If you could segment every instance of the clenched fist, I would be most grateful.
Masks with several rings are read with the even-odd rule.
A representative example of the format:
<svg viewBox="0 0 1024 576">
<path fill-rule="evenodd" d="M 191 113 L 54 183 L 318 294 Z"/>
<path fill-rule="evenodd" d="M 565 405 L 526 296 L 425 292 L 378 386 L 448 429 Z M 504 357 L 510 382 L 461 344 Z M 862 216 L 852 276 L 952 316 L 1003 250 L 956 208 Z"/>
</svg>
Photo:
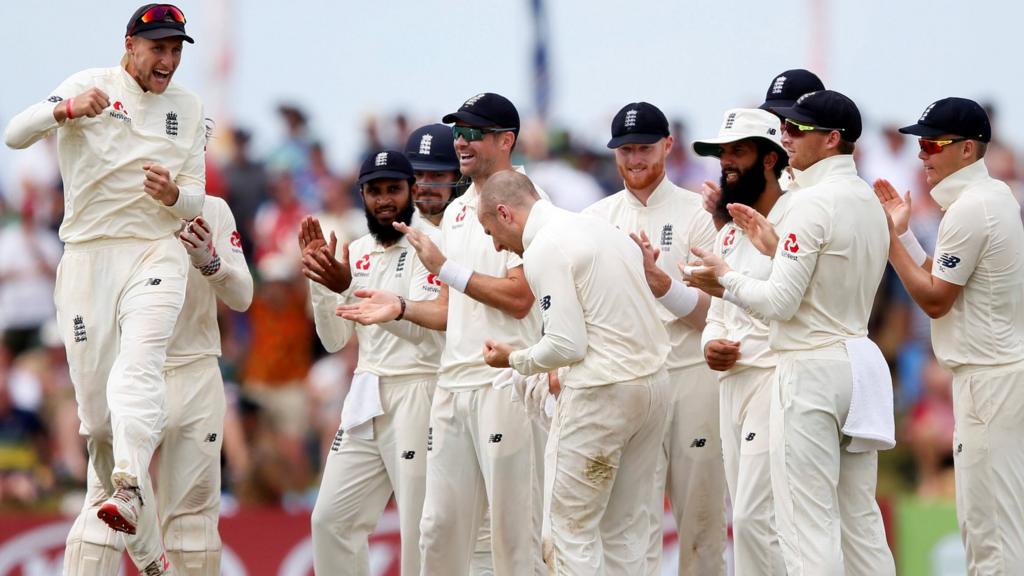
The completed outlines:
<svg viewBox="0 0 1024 576">
<path fill-rule="evenodd" d="M 104 109 L 110 106 L 110 100 L 106 93 L 96 87 L 92 87 L 66 101 L 58 102 L 54 108 L 54 117 L 59 123 L 69 119 L 68 113 L 70 109 L 70 119 L 75 119 L 81 117 L 89 118 L 94 117 L 102 113 Z"/>
</svg>

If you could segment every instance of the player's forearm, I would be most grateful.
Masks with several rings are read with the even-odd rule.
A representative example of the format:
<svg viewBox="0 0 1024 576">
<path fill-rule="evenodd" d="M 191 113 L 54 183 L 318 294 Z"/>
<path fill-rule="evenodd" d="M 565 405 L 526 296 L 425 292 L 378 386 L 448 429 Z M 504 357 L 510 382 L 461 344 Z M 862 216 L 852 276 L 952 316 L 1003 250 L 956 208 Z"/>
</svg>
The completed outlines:
<svg viewBox="0 0 1024 576">
<path fill-rule="evenodd" d="M 4 135 L 6 146 L 15 149 L 24 149 L 45 136 L 59 126 L 58 119 L 55 115 L 55 105 L 47 100 L 31 106 L 12 118 L 8 124 Z M 63 101 L 57 105 L 63 107 Z"/>
<path fill-rule="evenodd" d="M 534 302 L 534 296 L 525 279 L 517 278 L 499 278 L 473 272 L 465 292 L 470 297 L 488 306 L 496 308 L 517 319 L 525 318 L 529 314 Z"/>
<path fill-rule="evenodd" d="M 529 375 L 554 371 L 559 368 L 572 365 L 582 360 L 586 352 L 587 344 L 586 336 L 561 337 L 554 333 L 549 332 L 542 337 L 540 341 L 531 347 L 513 352 L 508 359 L 512 368 L 524 375 Z"/>
<path fill-rule="evenodd" d="M 930 270 L 931 266 L 931 259 L 926 260 L 924 266 L 918 265 L 906 249 L 899 242 L 895 242 L 890 246 L 889 260 L 911 298 L 932 318 L 938 318 L 944 316 L 950 309 L 950 303 L 943 301 L 941 292 L 935 284 Z"/>
<path fill-rule="evenodd" d="M 178 197 L 174 204 L 167 208 L 177 217 L 186 220 L 191 220 L 201 215 L 205 199 L 205 185 L 199 186 L 178 184 Z"/>
<path fill-rule="evenodd" d="M 727 291 L 732 293 L 733 297 L 745 307 L 770 320 L 789 320 L 797 311 L 802 300 L 803 292 L 798 290 L 793 286 L 787 286 L 782 283 L 775 283 L 770 280 L 758 280 L 746 277 L 734 271 L 730 271 L 719 279 Z"/>
<path fill-rule="evenodd" d="M 320 285 L 310 281 L 310 294 L 316 332 L 326 350 L 332 353 L 337 351 L 344 347 L 350 339 L 354 332 L 354 323 L 337 316 L 335 311 L 339 301 L 337 295 Z"/>
<path fill-rule="evenodd" d="M 416 344 L 420 344 L 426 340 L 430 334 L 435 333 L 436 331 L 404 319 L 402 320 L 384 322 L 378 325 L 384 330 L 391 334 L 411 343 Z"/>
<path fill-rule="evenodd" d="M 692 311 L 681 318 L 684 323 L 698 331 L 703 330 L 706 324 L 707 316 L 712 298 L 707 294 L 702 292 L 698 296 L 698 302 Z"/>
<path fill-rule="evenodd" d="M 440 331 L 445 331 L 447 326 L 447 318 L 448 312 L 447 301 L 443 301 L 439 300 L 411 301 L 407 301 L 403 321 L 414 324 L 428 329 Z"/>
<path fill-rule="evenodd" d="M 216 273 L 206 277 L 218 298 L 234 311 L 243 312 L 249 308 L 253 295 L 253 279 L 247 268 L 238 269 L 239 267 L 223 260 L 221 267 Z"/>
</svg>

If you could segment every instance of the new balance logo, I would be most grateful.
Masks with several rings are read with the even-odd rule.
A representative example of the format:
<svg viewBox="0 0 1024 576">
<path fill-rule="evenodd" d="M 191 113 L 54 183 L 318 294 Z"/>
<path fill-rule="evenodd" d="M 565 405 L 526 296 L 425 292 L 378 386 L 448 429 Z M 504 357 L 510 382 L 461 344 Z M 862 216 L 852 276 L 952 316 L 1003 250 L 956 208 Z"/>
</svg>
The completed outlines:
<svg viewBox="0 0 1024 576">
<path fill-rule="evenodd" d="M 87 341 L 87 335 L 83 317 L 80 315 L 76 315 L 73 320 L 73 333 L 75 342 L 83 342 Z"/>
<path fill-rule="evenodd" d="M 381 152 L 376 155 L 375 160 L 375 166 L 378 167 L 386 166 L 388 161 L 388 152 Z"/>
<path fill-rule="evenodd" d="M 664 247 L 668 247 L 672 245 L 673 239 L 673 224 L 667 224 L 663 226 L 661 233 L 660 244 Z"/>
<path fill-rule="evenodd" d="M 751 432 L 746 435 L 745 440 L 748 442 L 753 441 L 756 435 L 755 433 Z"/>
<path fill-rule="evenodd" d="M 944 253 L 938 258 L 941 267 L 945 268 L 954 269 L 961 262 L 960 258 L 954 255 L 948 253 Z"/>
<path fill-rule="evenodd" d="M 787 79 L 785 76 L 778 76 L 774 82 L 772 88 L 772 94 L 781 94 L 783 90 L 784 85 Z"/>
<path fill-rule="evenodd" d="M 541 299 L 540 303 L 542 310 L 548 310 L 551 305 L 551 295 L 546 295 Z"/>
<path fill-rule="evenodd" d="M 410 460 L 414 459 L 415 453 L 415 451 L 403 451 L 400 456 L 401 458 L 406 460 Z"/>
<path fill-rule="evenodd" d="M 431 155 L 432 135 L 428 134 L 424 134 L 421 138 L 419 145 L 419 154 L 424 155 Z"/>
<path fill-rule="evenodd" d="M 956 448 L 956 454 L 961 454 L 963 450 L 963 444 L 959 442 Z"/>
<path fill-rule="evenodd" d="M 697 438 L 692 441 L 690 447 L 692 448 L 696 447 L 697 448 L 703 448 L 706 444 L 706 438 Z"/>
<path fill-rule="evenodd" d="M 634 128 L 635 126 L 638 112 L 635 110 L 629 110 L 626 114 L 624 121 L 624 127 L 628 129 Z"/>
<path fill-rule="evenodd" d="M 728 130 L 732 129 L 735 121 L 736 113 L 731 113 L 727 116 L 725 124 L 723 129 Z"/>
<path fill-rule="evenodd" d="M 502 439 L 502 434 L 498 433 L 499 434 L 491 434 L 489 437 L 489 443 L 500 443 Z"/>
<path fill-rule="evenodd" d="M 206 435 L 205 440 L 206 443 L 212 443 L 216 442 L 218 435 L 217 433 L 210 433 Z"/>
<path fill-rule="evenodd" d="M 161 284 L 162 280 L 159 278 L 147 278 L 144 284 L 146 286 L 157 286 Z"/>
</svg>

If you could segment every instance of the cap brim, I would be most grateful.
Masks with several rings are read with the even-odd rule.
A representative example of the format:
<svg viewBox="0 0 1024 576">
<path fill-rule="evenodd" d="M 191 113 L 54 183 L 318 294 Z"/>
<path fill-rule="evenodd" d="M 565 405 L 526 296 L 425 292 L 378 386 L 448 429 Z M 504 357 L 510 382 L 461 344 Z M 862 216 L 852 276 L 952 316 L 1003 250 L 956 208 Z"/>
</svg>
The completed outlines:
<svg viewBox="0 0 1024 576">
<path fill-rule="evenodd" d="M 786 150 L 770 139 L 759 136 L 745 136 L 737 138 L 719 138 L 702 140 L 693 142 L 692 147 L 695 153 L 700 156 L 720 158 L 721 154 L 721 144 L 731 143 L 750 138 L 756 138 L 767 142 L 776 148 L 783 166 L 788 165 L 788 154 Z"/>
<path fill-rule="evenodd" d="M 368 182 L 381 179 L 395 179 L 406 180 L 414 177 L 415 176 L 396 170 L 382 170 L 380 171 L 376 171 L 360 176 L 357 181 L 357 185 L 361 186 Z"/>
<path fill-rule="evenodd" d="M 816 125 L 818 120 L 807 114 L 799 111 L 794 107 L 781 107 L 777 108 L 772 108 L 768 110 L 785 119 L 791 119 L 797 122 Z"/>
<path fill-rule="evenodd" d="M 175 37 L 181 37 L 183 40 L 194 44 L 194 40 L 183 31 L 172 28 L 161 28 L 138 32 L 134 35 L 153 40 Z"/>
<path fill-rule="evenodd" d="M 937 128 L 916 123 L 916 124 L 900 128 L 898 131 L 901 133 L 911 135 L 928 138 L 932 138 L 944 135 L 945 134 L 949 134 L 950 132 Z"/>
<path fill-rule="evenodd" d="M 772 100 L 767 100 L 758 107 L 759 109 L 774 112 L 773 108 L 790 108 L 795 104 L 796 100 L 780 99 L 770 99 Z"/>
<path fill-rule="evenodd" d="M 445 115 L 442 119 L 442 123 L 449 124 L 453 124 L 460 121 L 472 127 L 490 127 L 513 128 L 509 127 L 497 126 L 493 121 L 478 115 L 463 110 Z"/>
<path fill-rule="evenodd" d="M 461 168 L 457 162 L 453 164 L 433 161 L 417 161 L 410 159 L 412 165 L 414 170 L 425 171 L 457 171 Z"/>
<path fill-rule="evenodd" d="M 649 134 L 631 133 L 610 139 L 607 145 L 608 148 L 613 149 L 620 147 L 627 144 L 652 144 L 668 136 L 661 134 Z"/>
</svg>

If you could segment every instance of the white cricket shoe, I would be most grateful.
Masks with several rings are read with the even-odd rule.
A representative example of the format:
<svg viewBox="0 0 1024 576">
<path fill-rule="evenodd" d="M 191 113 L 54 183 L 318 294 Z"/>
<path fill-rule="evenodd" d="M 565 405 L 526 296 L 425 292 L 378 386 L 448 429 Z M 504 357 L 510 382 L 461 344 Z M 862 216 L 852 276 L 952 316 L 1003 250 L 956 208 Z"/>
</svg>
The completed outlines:
<svg viewBox="0 0 1024 576">
<path fill-rule="evenodd" d="M 106 523 L 113 530 L 130 534 L 135 534 L 138 520 L 138 510 L 141 503 L 141 498 L 138 487 L 116 487 L 114 494 L 101 505 L 98 512 L 98 517 Z"/>
</svg>

